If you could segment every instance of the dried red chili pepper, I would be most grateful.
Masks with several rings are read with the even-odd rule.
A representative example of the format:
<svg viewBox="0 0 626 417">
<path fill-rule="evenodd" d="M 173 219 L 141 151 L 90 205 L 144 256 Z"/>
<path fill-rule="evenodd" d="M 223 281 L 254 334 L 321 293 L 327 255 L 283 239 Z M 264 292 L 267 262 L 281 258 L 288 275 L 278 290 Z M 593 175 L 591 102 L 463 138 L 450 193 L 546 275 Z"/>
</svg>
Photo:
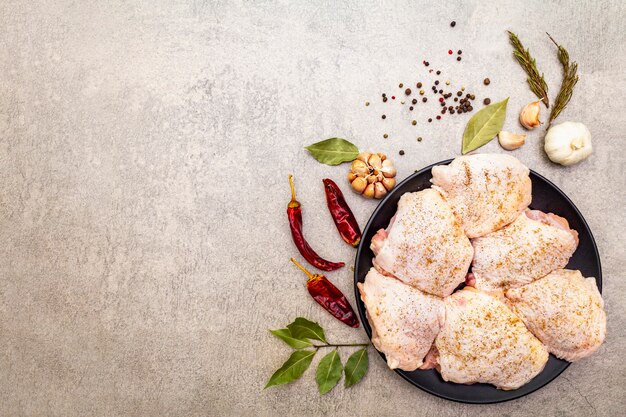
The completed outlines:
<svg viewBox="0 0 626 417">
<path fill-rule="evenodd" d="M 325 271 L 330 271 L 335 270 L 344 266 L 345 262 L 331 262 L 322 258 L 315 252 L 304 238 L 302 230 L 302 213 L 301 204 L 296 200 L 292 174 L 289 177 L 292 198 L 288 205 L 287 211 L 293 240 L 300 253 L 312 266 Z"/>
<path fill-rule="evenodd" d="M 312 274 L 303 267 L 292 257 L 291 261 L 304 272 L 308 277 L 306 285 L 310 294 L 316 301 L 336 318 L 346 324 L 355 328 L 359 328 L 359 322 L 354 311 L 349 302 L 342 292 L 327 279 L 324 275 L 318 274 Z"/>
<path fill-rule="evenodd" d="M 328 207 L 337 228 L 341 236 L 345 242 L 355 247 L 358 246 L 361 239 L 361 232 L 357 221 L 351 210 L 346 202 L 342 192 L 334 181 L 327 178 L 323 180 Z"/>
</svg>

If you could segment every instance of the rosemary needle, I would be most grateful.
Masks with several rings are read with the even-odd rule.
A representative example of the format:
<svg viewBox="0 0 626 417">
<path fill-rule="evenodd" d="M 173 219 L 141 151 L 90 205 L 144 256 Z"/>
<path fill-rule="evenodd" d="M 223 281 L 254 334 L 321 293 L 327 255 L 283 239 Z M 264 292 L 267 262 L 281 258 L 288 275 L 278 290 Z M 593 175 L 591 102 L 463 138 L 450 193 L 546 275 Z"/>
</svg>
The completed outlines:
<svg viewBox="0 0 626 417">
<path fill-rule="evenodd" d="M 540 75 L 536 65 L 536 61 L 530 54 L 529 49 L 525 49 L 517 35 L 510 31 L 508 31 L 510 41 L 514 49 L 513 54 L 528 76 L 527 81 L 532 91 L 537 97 L 543 101 L 545 105 L 549 108 L 548 89 L 543 74 Z"/>
<path fill-rule="evenodd" d="M 577 73 L 578 64 L 575 61 L 570 63 L 568 51 L 556 42 L 549 33 L 546 33 L 550 39 L 558 48 L 558 56 L 563 68 L 563 78 L 559 92 L 554 102 L 547 125 L 549 126 L 555 118 L 556 119 L 569 102 L 572 96 L 573 90 L 579 79 Z"/>
</svg>

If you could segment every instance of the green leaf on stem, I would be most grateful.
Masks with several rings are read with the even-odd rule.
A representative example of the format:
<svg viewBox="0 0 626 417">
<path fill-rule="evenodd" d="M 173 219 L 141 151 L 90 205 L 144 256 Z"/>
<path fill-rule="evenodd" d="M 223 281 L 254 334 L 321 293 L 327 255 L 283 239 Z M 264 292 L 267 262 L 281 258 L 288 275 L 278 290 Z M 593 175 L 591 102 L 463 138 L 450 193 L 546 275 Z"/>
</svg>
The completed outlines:
<svg viewBox="0 0 626 417">
<path fill-rule="evenodd" d="M 297 317 L 291 325 L 290 323 L 287 327 L 291 333 L 292 337 L 300 340 L 307 339 L 312 339 L 321 341 L 325 343 L 328 343 L 325 337 L 324 332 L 321 326 L 317 323 L 306 319 L 302 317 Z"/>
<path fill-rule="evenodd" d="M 291 347 L 295 349 L 299 349 L 306 348 L 312 346 L 309 340 L 304 339 L 300 339 L 293 337 L 289 329 L 285 328 L 286 329 L 269 330 L 272 334 L 282 340 Z"/>
<path fill-rule="evenodd" d="M 368 369 L 368 357 L 367 348 L 363 348 L 355 352 L 351 355 L 346 363 L 345 370 L 345 387 L 348 388 L 354 385 L 360 381 L 366 373 Z"/>
<path fill-rule="evenodd" d="M 317 350 L 296 350 L 289 358 L 272 376 L 264 388 L 272 387 L 271 386 L 286 384 L 300 378 L 310 365 Z"/>
<path fill-rule="evenodd" d="M 336 349 L 324 356 L 318 365 L 316 373 L 316 379 L 320 394 L 324 394 L 336 386 L 341 378 L 343 369 L 339 355 Z"/>
<path fill-rule="evenodd" d="M 464 132 L 462 146 L 462 154 L 465 154 L 478 148 L 490 142 L 502 129 L 505 120 L 508 98 L 504 100 L 487 106 L 475 114 L 469 121 Z"/>
<path fill-rule="evenodd" d="M 305 147 L 311 154 L 316 159 L 320 162 L 329 165 L 337 165 L 343 162 L 348 162 L 354 160 L 359 154 L 358 148 L 350 142 L 341 138 L 330 138 Z"/>
</svg>

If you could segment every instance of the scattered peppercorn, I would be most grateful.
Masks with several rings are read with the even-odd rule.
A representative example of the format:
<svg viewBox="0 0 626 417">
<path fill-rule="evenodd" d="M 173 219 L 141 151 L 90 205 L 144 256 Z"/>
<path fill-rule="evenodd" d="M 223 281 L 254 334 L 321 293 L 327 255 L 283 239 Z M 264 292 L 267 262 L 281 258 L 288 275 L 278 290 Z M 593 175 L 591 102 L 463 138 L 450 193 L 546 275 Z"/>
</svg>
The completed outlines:
<svg viewBox="0 0 626 417">
<path fill-rule="evenodd" d="M 457 61 L 461 61 L 461 57 L 459 57 L 461 56 L 457 57 Z"/>
<path fill-rule="evenodd" d="M 458 55 L 460 55 L 462 54 L 462 50 L 458 50 L 457 54 L 458 52 Z"/>
<path fill-rule="evenodd" d="M 444 100 L 444 98 L 439 98 L 439 102 L 443 102 Z"/>
<path fill-rule="evenodd" d="M 424 64 L 427 68 L 429 66 L 429 62 L 428 61 L 424 61 Z"/>
<path fill-rule="evenodd" d="M 416 104 L 417 103 L 417 99 L 412 99 L 412 104 Z"/>
<path fill-rule="evenodd" d="M 419 95 L 423 95 L 425 91 L 422 89 L 421 89 L 419 93 L 421 94 Z"/>
<path fill-rule="evenodd" d="M 405 90 L 405 94 L 408 95 L 406 96 L 411 95 L 411 89 L 408 88 Z"/>
<path fill-rule="evenodd" d="M 399 152 L 399 156 L 400 154 L 401 156 L 405 154 L 405 151 L 404 150 L 400 150 Z"/>
<path fill-rule="evenodd" d="M 417 140 L 419 142 L 421 142 L 423 140 L 422 137 L 418 137 Z"/>
<path fill-rule="evenodd" d="M 369 102 L 365 102 L 365 106 L 369 106 L 371 104 Z"/>
<path fill-rule="evenodd" d="M 394 101 L 396 97 L 394 96 L 391 97 Z"/>
<path fill-rule="evenodd" d="M 458 102 L 458 97 L 455 97 L 454 100 L 456 102 Z"/>
<path fill-rule="evenodd" d="M 446 80 L 445 84 L 448 85 L 450 85 L 450 81 L 448 80 Z"/>
<path fill-rule="evenodd" d="M 422 87 L 422 83 L 420 82 L 419 81 L 416 85 L 417 88 L 421 88 Z"/>
<path fill-rule="evenodd" d="M 387 102 L 388 98 L 387 100 L 387 97 L 383 97 L 382 101 L 383 99 L 383 102 Z"/>
<path fill-rule="evenodd" d="M 451 27 L 455 27 L 456 23 L 455 21 L 452 21 L 450 24 Z"/>
<path fill-rule="evenodd" d="M 388 138 L 388 134 L 385 133 L 383 136 L 385 139 Z"/>
<path fill-rule="evenodd" d="M 386 119 L 386 115 L 383 114 L 382 117 L 382 119 Z"/>
<path fill-rule="evenodd" d="M 439 71 L 438 69 L 436 72 L 436 75 L 440 75 L 441 73 L 440 69 Z"/>
<path fill-rule="evenodd" d="M 485 98 L 483 102 L 485 105 L 489 105 L 491 102 L 490 98 Z"/>
<path fill-rule="evenodd" d="M 438 92 L 439 94 L 443 93 L 443 91 L 441 88 Z"/>
<path fill-rule="evenodd" d="M 470 99 L 473 100 L 475 100 L 475 95 L 471 94 L 473 95 L 470 95 Z"/>
<path fill-rule="evenodd" d="M 416 125 L 417 123 L 417 121 L 416 120 L 412 120 L 411 124 L 412 122 L 412 125 Z"/>
<path fill-rule="evenodd" d="M 485 84 L 483 85 L 488 85 L 490 84 L 490 80 L 489 78 L 485 78 L 483 82 Z"/>
<path fill-rule="evenodd" d="M 427 102 L 427 98 L 425 96 L 422 100 L 423 102 Z"/>
<path fill-rule="evenodd" d="M 437 79 L 434 84 L 437 85 L 439 85 L 439 81 Z"/>
<path fill-rule="evenodd" d="M 436 117 L 437 120 L 441 120 L 441 116 L 439 115 L 437 116 Z"/>
<path fill-rule="evenodd" d="M 413 106 L 410 106 L 409 109 L 411 111 L 414 109 Z"/>
<path fill-rule="evenodd" d="M 453 51 L 452 50 L 448 50 L 448 54 L 451 55 L 453 54 Z"/>
<path fill-rule="evenodd" d="M 429 118 L 428 121 L 429 123 L 432 122 L 432 118 Z"/>
<path fill-rule="evenodd" d="M 458 97 L 462 96 L 462 91 L 457 91 L 457 93 L 456 93 Z"/>
<path fill-rule="evenodd" d="M 399 88 L 402 88 L 403 87 L 403 83 L 400 83 L 399 86 Z"/>
</svg>

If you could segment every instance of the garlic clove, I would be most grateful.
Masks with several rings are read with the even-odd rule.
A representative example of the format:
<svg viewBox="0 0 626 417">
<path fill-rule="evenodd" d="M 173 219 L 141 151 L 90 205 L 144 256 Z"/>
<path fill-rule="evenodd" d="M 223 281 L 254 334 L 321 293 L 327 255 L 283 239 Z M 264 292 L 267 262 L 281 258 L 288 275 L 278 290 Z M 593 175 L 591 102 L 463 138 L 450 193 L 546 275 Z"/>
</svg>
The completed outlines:
<svg viewBox="0 0 626 417">
<path fill-rule="evenodd" d="M 386 160 L 382 162 L 382 166 L 381 171 L 385 177 L 390 178 L 391 178 L 395 177 L 397 172 L 393 164 L 390 160 L 386 159 Z"/>
<path fill-rule="evenodd" d="M 381 157 L 376 154 L 372 154 L 369 158 L 368 160 L 368 164 L 372 167 L 376 169 L 380 169 L 382 166 L 382 162 Z"/>
<path fill-rule="evenodd" d="M 365 189 L 362 194 L 365 198 L 373 198 L 375 194 L 375 188 L 374 184 L 369 184 Z"/>
<path fill-rule="evenodd" d="M 515 134 L 511 132 L 502 131 L 498 133 L 498 139 L 500 144 L 504 149 L 508 150 L 512 150 L 517 149 L 522 146 L 525 142 L 526 134 Z"/>
<path fill-rule="evenodd" d="M 379 172 L 376 174 L 376 178 L 378 182 L 383 181 L 384 177 L 385 178 L 382 172 Z"/>
<path fill-rule="evenodd" d="M 385 161 L 386 159 L 386 155 L 382 153 L 378 153 L 378 155 L 381 159 L 381 161 Z"/>
<path fill-rule="evenodd" d="M 373 183 L 377 181 L 377 176 L 375 175 L 370 175 L 366 177 L 368 183 Z"/>
<path fill-rule="evenodd" d="M 364 162 L 367 163 L 368 160 L 371 155 L 371 153 L 367 152 L 361 152 L 357 157 L 357 158 L 355 159 L 360 160 Z"/>
<path fill-rule="evenodd" d="M 365 176 L 369 175 L 369 169 L 368 165 L 364 162 L 358 159 L 357 159 L 352 162 L 351 170 L 357 175 L 361 177 L 365 177 Z"/>
<path fill-rule="evenodd" d="M 352 183 L 358 176 L 353 172 L 351 171 L 349 171 L 347 175 L 348 182 Z"/>
<path fill-rule="evenodd" d="M 541 121 L 539 120 L 540 110 L 540 104 L 541 100 L 537 100 L 525 106 L 522 110 L 519 117 L 520 123 L 527 129 L 531 130 L 541 124 Z"/>
<path fill-rule="evenodd" d="M 351 185 L 354 191 L 360 194 L 365 190 L 368 184 L 367 180 L 363 177 L 356 177 L 351 183 Z"/>
<path fill-rule="evenodd" d="M 383 178 L 381 182 L 382 182 L 383 186 L 389 191 L 395 187 L 396 182 L 395 178 Z"/>
<path fill-rule="evenodd" d="M 374 198 L 379 199 L 384 197 L 387 193 L 387 191 L 381 182 L 378 182 L 374 184 Z"/>
</svg>

